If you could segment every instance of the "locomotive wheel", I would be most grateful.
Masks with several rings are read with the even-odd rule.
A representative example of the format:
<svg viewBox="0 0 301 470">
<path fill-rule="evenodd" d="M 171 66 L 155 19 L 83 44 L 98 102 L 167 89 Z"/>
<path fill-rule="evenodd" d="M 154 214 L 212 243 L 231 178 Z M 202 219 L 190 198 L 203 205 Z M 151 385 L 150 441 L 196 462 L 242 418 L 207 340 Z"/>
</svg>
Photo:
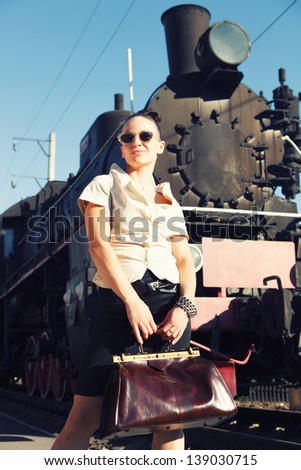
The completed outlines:
<svg viewBox="0 0 301 470">
<path fill-rule="evenodd" d="M 54 398 L 58 401 L 62 401 L 65 395 L 67 386 L 68 361 L 67 359 L 52 356 L 51 359 L 51 390 Z"/>
<path fill-rule="evenodd" d="M 51 370 L 51 359 L 50 355 L 43 355 L 38 358 L 37 364 L 38 388 L 40 395 L 42 398 L 46 398 L 48 396 L 50 388 Z"/>
<path fill-rule="evenodd" d="M 25 382 L 28 395 L 31 396 L 34 394 L 37 386 L 37 365 L 36 356 L 37 344 L 35 338 L 31 335 L 27 342 L 26 352 L 27 352 L 25 360 Z"/>
<path fill-rule="evenodd" d="M 41 397 L 46 398 L 49 394 L 51 379 L 51 357 L 50 353 L 44 353 L 39 355 L 37 362 L 37 375 L 38 389 Z M 47 332 L 42 332 L 40 339 L 40 350 L 49 343 L 49 336 Z"/>
<path fill-rule="evenodd" d="M 72 361 L 68 361 L 68 367 L 69 385 L 71 394 L 73 395 L 75 394 L 76 384 L 76 379 L 77 375 L 75 372 L 74 367 L 71 362 Z"/>
</svg>

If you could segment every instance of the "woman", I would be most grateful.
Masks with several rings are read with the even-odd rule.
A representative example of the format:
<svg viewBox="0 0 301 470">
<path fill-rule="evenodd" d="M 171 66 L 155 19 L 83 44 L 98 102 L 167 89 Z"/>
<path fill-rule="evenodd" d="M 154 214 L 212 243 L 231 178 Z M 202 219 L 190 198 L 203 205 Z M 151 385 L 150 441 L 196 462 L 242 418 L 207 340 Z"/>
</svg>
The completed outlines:
<svg viewBox="0 0 301 470">
<path fill-rule="evenodd" d="M 79 206 L 84 213 L 90 253 L 97 269 L 94 281 L 99 287 L 99 313 L 84 363 L 86 369 L 80 373 L 72 409 L 63 429 L 53 445 L 53 449 L 87 449 L 90 438 L 99 426 L 105 386 L 112 368 L 110 356 L 124 352 L 133 352 L 133 348 L 143 344 L 144 351 L 165 351 L 170 341 L 176 349 L 189 347 L 190 338 L 190 318 L 196 311 L 193 302 L 195 291 L 195 275 L 193 259 L 188 244 L 188 239 L 182 212 L 179 205 L 172 196 L 168 183 L 154 185 L 153 172 L 157 156 L 163 153 L 165 144 L 161 138 L 157 113 L 142 111 L 130 116 L 125 122 L 118 138 L 121 145 L 121 152 L 126 164 L 126 171 L 114 164 L 109 174 L 96 177 L 84 190 L 79 199 Z M 154 433 L 152 448 L 158 450 L 185 449 L 184 435 L 181 430 Z"/>
</svg>

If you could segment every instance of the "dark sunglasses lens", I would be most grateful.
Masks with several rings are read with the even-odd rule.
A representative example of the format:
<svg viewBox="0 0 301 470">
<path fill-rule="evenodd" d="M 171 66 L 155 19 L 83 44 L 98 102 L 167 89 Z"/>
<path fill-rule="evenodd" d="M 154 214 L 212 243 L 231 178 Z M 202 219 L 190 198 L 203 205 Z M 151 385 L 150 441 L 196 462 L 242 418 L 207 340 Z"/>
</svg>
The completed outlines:
<svg viewBox="0 0 301 470">
<path fill-rule="evenodd" d="M 153 136 L 153 133 L 151 132 L 143 131 L 145 132 L 141 132 L 139 136 L 141 141 L 146 142 L 151 140 Z"/>
<path fill-rule="evenodd" d="M 151 132 L 146 131 L 142 131 L 139 135 L 140 140 L 144 142 L 147 142 L 151 140 L 153 136 L 153 133 Z M 135 136 L 133 134 L 129 133 L 125 133 L 120 136 L 120 140 L 124 143 L 127 144 L 132 142 Z"/>
<path fill-rule="evenodd" d="M 120 138 L 122 142 L 128 144 L 126 143 L 130 143 L 133 139 L 134 138 L 133 134 L 127 133 L 120 135 Z"/>
</svg>

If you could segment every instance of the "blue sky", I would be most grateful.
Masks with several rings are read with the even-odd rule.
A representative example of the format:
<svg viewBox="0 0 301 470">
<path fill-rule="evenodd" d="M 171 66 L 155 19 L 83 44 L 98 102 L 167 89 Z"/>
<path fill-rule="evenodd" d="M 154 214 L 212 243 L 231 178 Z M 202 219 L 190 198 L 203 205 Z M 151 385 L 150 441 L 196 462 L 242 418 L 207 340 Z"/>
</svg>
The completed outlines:
<svg viewBox="0 0 301 470">
<path fill-rule="evenodd" d="M 114 108 L 114 93 L 124 93 L 125 108 L 130 109 L 128 80 L 127 49 L 132 48 L 134 99 L 134 111 L 142 108 L 155 89 L 165 81 L 169 73 L 164 28 L 161 22 L 161 16 L 168 8 L 183 4 L 196 4 L 207 8 L 211 14 L 211 23 L 227 20 L 240 24 L 247 32 L 253 43 L 250 56 L 239 68 L 244 74 L 243 82 L 257 93 L 262 90 L 267 99 L 272 99 L 272 90 L 278 86 L 278 68 L 285 67 L 287 83 L 294 91 L 295 96 L 301 89 L 301 68 L 300 55 L 301 33 L 301 0 L 240 0 L 204 0 L 200 2 L 168 0 L 44 0 L 0 0 L 1 101 L 0 112 L 0 157 L 1 161 L 0 184 L 0 213 L 22 198 L 35 194 L 40 190 L 36 178 L 42 186 L 47 178 L 48 162 L 37 141 L 48 151 L 48 142 L 41 142 L 48 139 L 50 132 L 56 132 L 56 180 L 65 180 L 70 173 L 77 173 L 79 165 L 79 142 L 98 115 Z M 13 150 L 13 136 L 31 140 L 20 140 L 18 151 Z M 11 182 L 14 178 L 17 187 L 11 188 Z"/>
</svg>

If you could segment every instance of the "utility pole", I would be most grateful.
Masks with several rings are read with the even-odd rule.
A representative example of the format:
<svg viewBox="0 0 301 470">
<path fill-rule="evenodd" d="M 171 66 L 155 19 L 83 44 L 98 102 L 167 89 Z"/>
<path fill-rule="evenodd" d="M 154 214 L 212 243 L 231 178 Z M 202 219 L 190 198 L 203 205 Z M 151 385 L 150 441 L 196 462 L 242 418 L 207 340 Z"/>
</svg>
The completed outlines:
<svg viewBox="0 0 301 470">
<path fill-rule="evenodd" d="M 48 165 L 48 181 L 54 181 L 55 179 L 55 164 L 56 144 L 56 134 L 52 131 L 49 136 L 49 146 Z"/>
<path fill-rule="evenodd" d="M 46 140 L 40 139 L 29 138 L 13 137 L 14 140 L 21 141 L 33 141 L 37 142 L 44 154 L 48 159 L 48 175 L 47 180 L 50 181 L 54 181 L 55 179 L 55 165 L 56 143 L 56 135 L 53 131 L 49 135 L 49 139 Z M 48 154 L 45 150 L 41 142 L 47 142 L 49 145 Z M 18 149 L 18 145 L 15 143 L 13 143 L 13 148 L 16 152 Z"/>
<path fill-rule="evenodd" d="M 129 85 L 130 105 L 130 109 L 132 115 L 134 112 L 134 100 L 133 81 L 132 61 L 132 49 L 130 48 L 128 48 L 128 77 Z"/>
</svg>

